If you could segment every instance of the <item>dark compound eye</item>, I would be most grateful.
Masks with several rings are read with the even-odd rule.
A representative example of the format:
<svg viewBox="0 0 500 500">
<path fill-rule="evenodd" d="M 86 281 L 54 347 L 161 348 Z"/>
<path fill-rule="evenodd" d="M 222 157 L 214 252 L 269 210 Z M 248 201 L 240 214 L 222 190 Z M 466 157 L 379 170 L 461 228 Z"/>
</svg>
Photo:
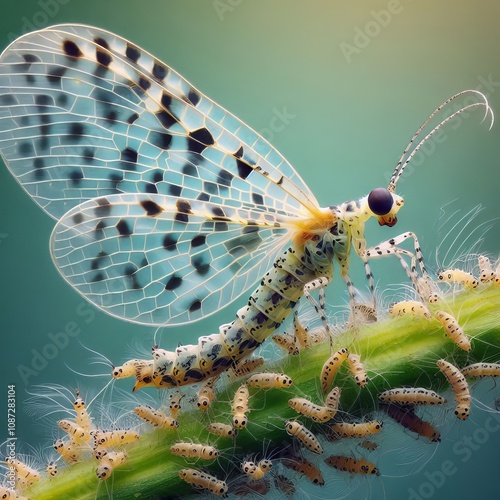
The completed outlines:
<svg viewBox="0 0 500 500">
<path fill-rule="evenodd" d="M 383 188 L 376 188 L 369 193 L 368 200 L 368 204 L 370 209 L 374 214 L 379 215 L 384 215 L 388 214 L 391 210 L 394 202 L 392 195 L 387 189 Z"/>
</svg>

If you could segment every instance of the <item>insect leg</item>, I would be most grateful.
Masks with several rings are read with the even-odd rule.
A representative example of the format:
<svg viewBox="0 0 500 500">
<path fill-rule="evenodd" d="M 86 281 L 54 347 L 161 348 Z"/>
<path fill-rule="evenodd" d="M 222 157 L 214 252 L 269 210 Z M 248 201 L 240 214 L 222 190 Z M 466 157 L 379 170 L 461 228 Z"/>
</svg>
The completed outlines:
<svg viewBox="0 0 500 500">
<path fill-rule="evenodd" d="M 304 294 L 307 299 L 314 308 L 317 314 L 319 315 L 325 329 L 326 333 L 330 339 L 330 343 L 332 343 L 332 333 L 327 321 L 325 309 L 325 296 L 324 289 L 329 283 L 328 278 L 324 277 L 320 277 L 309 282 L 304 285 Z M 315 289 L 317 289 L 320 294 L 317 302 L 310 292 Z"/>
</svg>

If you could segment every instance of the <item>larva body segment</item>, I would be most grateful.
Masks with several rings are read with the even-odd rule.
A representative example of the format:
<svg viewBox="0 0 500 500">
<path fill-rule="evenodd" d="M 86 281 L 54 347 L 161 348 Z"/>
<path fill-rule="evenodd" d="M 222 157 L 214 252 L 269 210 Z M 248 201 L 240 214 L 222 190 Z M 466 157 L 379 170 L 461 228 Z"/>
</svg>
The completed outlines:
<svg viewBox="0 0 500 500">
<path fill-rule="evenodd" d="M 169 395 L 169 400 L 170 416 L 176 419 L 181 410 L 181 402 L 185 395 L 182 393 L 177 391 Z"/>
<path fill-rule="evenodd" d="M 216 478 L 216 477 L 196 469 L 188 468 L 179 470 L 179 477 L 184 481 L 198 489 L 206 490 L 215 495 L 220 496 L 225 496 L 228 490 L 227 484 L 223 481 Z"/>
<path fill-rule="evenodd" d="M 213 422 L 207 425 L 207 430 L 211 433 L 221 437 L 229 438 L 233 438 L 237 436 L 238 430 L 231 426 L 232 425 L 217 422 Z"/>
<path fill-rule="evenodd" d="M 93 431 L 94 444 L 94 448 L 99 447 L 109 448 L 123 444 L 130 444 L 134 442 L 139 440 L 140 436 L 138 433 L 129 429 L 117 429 L 110 431 L 103 431 L 101 430 Z"/>
<path fill-rule="evenodd" d="M 256 357 L 254 358 L 250 358 L 239 360 L 235 365 L 233 370 L 235 377 L 242 377 L 248 375 L 253 372 L 261 366 L 263 365 L 264 361 L 264 357 Z"/>
<path fill-rule="evenodd" d="M 490 260 L 487 256 L 481 255 L 478 258 L 478 262 L 480 274 L 480 283 L 489 283 L 495 280 L 496 276 L 491 264 Z"/>
<path fill-rule="evenodd" d="M 286 333 L 279 333 L 272 336 L 272 340 L 279 346 L 287 351 L 289 355 L 298 355 L 299 351 L 296 345 L 294 336 L 290 334 Z"/>
<path fill-rule="evenodd" d="M 182 442 L 174 443 L 170 448 L 170 452 L 171 454 L 185 458 L 192 458 L 206 460 L 212 460 L 216 459 L 219 455 L 219 451 L 215 447 L 207 445 L 202 444 Z"/>
<path fill-rule="evenodd" d="M 293 398 L 288 401 L 289 406 L 297 412 L 318 423 L 322 423 L 326 422 L 330 420 L 334 417 L 336 413 L 336 409 L 326 406 L 319 406 L 304 398 Z"/>
<path fill-rule="evenodd" d="M 330 428 L 334 435 L 337 439 L 344 438 L 361 438 L 372 435 L 378 434 L 383 429 L 383 422 L 375 420 L 368 422 L 356 423 L 340 422 L 330 425 Z"/>
<path fill-rule="evenodd" d="M 326 464 L 338 470 L 354 474 L 375 475 L 379 476 L 380 473 L 374 464 L 364 459 L 337 455 L 332 455 L 325 460 Z"/>
<path fill-rule="evenodd" d="M 356 384 L 360 387 L 365 387 L 369 379 L 367 375 L 363 364 L 361 361 L 361 357 L 357 354 L 349 353 L 347 357 L 347 361 L 350 373 L 354 377 Z"/>
<path fill-rule="evenodd" d="M 76 398 L 73 404 L 74 409 L 76 413 L 76 418 L 75 420 L 76 424 L 87 432 L 90 432 L 91 428 L 91 419 L 89 414 L 87 411 L 85 403 L 78 390 L 76 390 Z"/>
<path fill-rule="evenodd" d="M 214 401 L 216 400 L 215 385 L 217 378 L 213 378 L 207 380 L 200 388 L 197 393 L 197 405 L 198 409 L 204 411 L 209 409 Z"/>
<path fill-rule="evenodd" d="M 286 388 L 293 385 L 293 380 L 288 376 L 284 374 L 272 373 L 258 373 L 249 377 L 246 382 L 250 387 L 262 389 L 282 388 Z"/>
<path fill-rule="evenodd" d="M 455 400 L 457 404 L 455 411 L 455 415 L 462 420 L 466 420 L 470 413 L 470 408 L 471 398 L 467 382 L 465 377 L 459 369 L 450 363 L 442 359 L 439 359 L 436 364 L 447 379 L 455 395 Z"/>
<path fill-rule="evenodd" d="M 453 340 L 458 347 L 463 350 L 469 352 L 471 349 L 471 343 L 469 338 L 465 334 L 452 314 L 441 310 L 436 312 L 436 317 L 442 325 L 445 330 L 445 335 Z"/>
<path fill-rule="evenodd" d="M 243 471 L 246 475 L 252 479 L 257 481 L 262 479 L 272 468 L 272 464 L 271 460 L 267 459 L 262 459 L 256 464 L 251 461 L 246 461 L 242 463 L 241 467 Z"/>
<path fill-rule="evenodd" d="M 246 384 L 242 384 L 237 391 L 234 396 L 232 409 L 233 415 L 233 426 L 237 429 L 243 429 L 247 426 L 248 420 L 246 414 L 249 410 L 248 409 L 249 393 L 248 388 Z"/>
<path fill-rule="evenodd" d="M 419 301 L 409 300 L 405 300 L 392 304 L 389 308 L 389 315 L 393 317 L 398 316 L 402 316 L 407 315 L 427 318 L 429 320 L 432 316 L 429 310 L 423 303 Z"/>
<path fill-rule="evenodd" d="M 282 461 L 283 465 L 299 473 L 304 475 L 311 482 L 316 485 L 323 486 L 325 483 L 321 470 L 314 464 L 307 459 L 293 453 L 287 453 L 285 452 L 282 456 L 283 460 Z"/>
<path fill-rule="evenodd" d="M 54 442 L 53 447 L 58 454 L 68 463 L 76 463 L 81 460 L 82 452 L 82 448 L 71 441 L 66 441 L 62 439 L 58 439 Z"/>
<path fill-rule="evenodd" d="M 329 407 L 336 412 L 337 412 L 339 405 L 341 393 L 341 391 L 340 387 L 334 387 L 327 395 L 325 398 L 325 405 Z"/>
<path fill-rule="evenodd" d="M 323 449 L 320 443 L 315 435 L 302 424 L 300 422 L 293 420 L 287 420 L 285 423 L 285 429 L 288 434 L 297 438 L 305 447 L 311 451 L 316 454 L 323 454 Z"/>
<path fill-rule="evenodd" d="M 76 444 L 80 444 L 87 443 L 91 440 L 91 436 L 90 432 L 81 427 L 74 422 L 67 419 L 62 419 L 57 422 L 58 426 L 65 432 L 66 432 L 72 441 Z"/>
<path fill-rule="evenodd" d="M 40 481 L 42 476 L 39 471 L 20 460 L 15 458 L 7 457 L 5 460 L 5 462 L 9 468 L 15 469 L 16 475 L 16 490 L 19 489 L 23 490 L 27 488 Z"/>
<path fill-rule="evenodd" d="M 460 370 L 465 377 L 473 378 L 494 377 L 500 377 L 500 363 L 475 363 L 465 367 Z"/>
<path fill-rule="evenodd" d="M 126 463 L 128 457 L 126 453 L 121 451 L 111 451 L 104 454 L 100 460 L 100 465 L 96 469 L 96 474 L 98 478 L 103 481 L 108 480 L 111 476 L 116 468 L 121 466 Z"/>
<path fill-rule="evenodd" d="M 155 427 L 174 429 L 174 428 L 178 428 L 179 424 L 177 420 L 171 416 L 167 415 L 163 411 L 159 409 L 155 409 L 149 406 L 145 405 L 140 405 L 134 408 L 134 413 L 140 418 L 149 424 Z"/>
<path fill-rule="evenodd" d="M 323 366 L 322 369 L 320 378 L 321 382 L 322 391 L 326 392 L 331 385 L 334 377 L 342 363 L 347 357 L 349 353 L 348 349 L 344 348 L 339 350 L 328 359 Z"/>
<path fill-rule="evenodd" d="M 431 390 L 423 388 L 395 388 L 383 392 L 378 396 L 380 401 L 383 403 L 394 403 L 402 405 L 441 405 L 446 403 L 446 399 Z"/>
<path fill-rule="evenodd" d="M 466 288 L 476 288 L 480 282 L 471 273 L 458 269 L 448 269 L 442 271 L 438 273 L 438 282 L 456 283 L 460 284 Z"/>
</svg>

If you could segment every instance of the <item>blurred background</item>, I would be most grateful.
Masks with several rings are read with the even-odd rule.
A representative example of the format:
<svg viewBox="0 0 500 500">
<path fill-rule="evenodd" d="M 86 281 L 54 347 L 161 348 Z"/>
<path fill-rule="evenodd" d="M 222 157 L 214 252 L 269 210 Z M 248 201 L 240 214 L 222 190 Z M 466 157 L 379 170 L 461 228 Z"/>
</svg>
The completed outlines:
<svg viewBox="0 0 500 500">
<path fill-rule="evenodd" d="M 494 111 L 500 116 L 500 3 L 482 2 L 474 7 L 466 0 L 443 1 L 379 0 L 348 2 L 281 0 L 200 0 L 138 2 L 129 0 L 18 0 L 3 5 L 0 20 L 0 49 L 22 33 L 53 24 L 70 22 L 96 25 L 129 39 L 175 68 L 197 88 L 263 134 L 288 159 L 313 190 L 322 206 L 359 198 L 377 186 L 386 186 L 395 164 L 415 130 L 440 103 L 461 89 L 478 89 L 486 94 Z M 81 379 L 68 368 L 88 373 L 89 354 L 80 343 L 103 354 L 117 364 L 136 355 L 138 346 L 149 348 L 155 330 L 122 322 L 92 308 L 62 280 L 51 261 L 47 244 L 54 222 L 35 205 L 2 166 L 0 170 L 0 244 L 2 372 L 0 394 L 0 442 L 6 431 L 6 385 L 13 382 L 17 388 L 17 432 L 21 440 L 34 444 L 51 442 L 52 429 L 41 427 L 22 411 L 23 402 L 38 384 L 59 383 L 72 387 L 88 384 L 100 388 L 108 379 Z M 395 228 L 380 228 L 372 222 L 366 232 L 369 247 L 409 229 L 417 234 L 431 268 L 451 265 L 453 256 L 482 239 L 481 250 L 496 258 L 500 249 L 498 211 L 500 144 L 497 125 L 488 131 L 489 122 L 481 124 L 481 110 L 446 128 L 440 142 L 431 142 L 398 184 L 398 193 L 406 199 Z M 500 432 L 490 432 L 485 439 L 473 439 L 483 426 L 488 413 L 478 411 L 464 424 L 450 423 L 446 438 L 422 471 L 399 479 L 388 470 L 372 497 L 402 498 L 493 497 L 498 491 L 498 455 Z M 194 343 L 199 335 L 218 332 L 218 325 L 231 321 L 246 297 L 202 323 L 162 331 L 160 346 L 172 350 L 180 343 Z M 406 279 L 397 262 L 389 259 L 372 264 L 381 289 Z M 432 481 L 432 473 L 440 470 L 445 460 L 451 460 L 457 470 L 442 483 Z M 53 337 L 65 329 L 74 335 L 55 351 L 46 350 Z M 329 305 L 343 305 L 346 299 L 342 284 L 327 294 Z M 457 221 L 480 204 L 483 209 L 471 224 Z M 362 268 L 356 260 L 352 274 L 356 284 L 364 287 Z M 481 400 L 491 408 L 499 390 L 485 390 Z M 461 442 L 471 453 L 458 453 L 456 443 Z M 458 242 L 467 238 L 465 248 L 452 241 L 463 230 Z M 330 495 L 327 490 L 311 490 L 310 494 Z"/>
</svg>

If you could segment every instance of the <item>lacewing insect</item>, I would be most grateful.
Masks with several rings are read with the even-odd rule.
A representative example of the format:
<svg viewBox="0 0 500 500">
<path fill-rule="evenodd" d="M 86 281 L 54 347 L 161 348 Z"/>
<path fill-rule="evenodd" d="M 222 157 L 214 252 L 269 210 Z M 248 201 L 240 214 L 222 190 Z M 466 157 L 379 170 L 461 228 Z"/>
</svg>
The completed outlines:
<svg viewBox="0 0 500 500">
<path fill-rule="evenodd" d="M 351 309 L 355 310 L 355 289 L 348 275 L 351 249 L 362 259 L 373 298 L 374 284 L 368 259 L 384 255 L 406 256 L 418 263 L 422 277 L 405 265 L 414 286 L 427 276 L 416 237 L 408 232 L 367 250 L 363 226 L 372 217 L 381 225 L 394 226 L 404 199 L 395 193 L 397 181 L 418 150 L 438 129 L 461 113 L 477 107 L 492 112 L 484 95 L 472 89 L 454 95 L 437 108 L 416 132 L 397 163 L 387 188 L 376 188 L 360 199 L 322 208 L 300 175 L 264 138 L 201 93 L 175 71 L 138 46 L 110 32 L 83 25 L 57 25 L 21 36 L 4 51 L 0 59 L 0 150 L 5 163 L 20 185 L 47 214 L 57 221 L 50 242 L 52 258 L 63 278 L 88 301 L 112 316 L 143 325 L 174 326 L 203 319 L 229 304 L 263 277 L 233 321 L 214 335 L 200 337 L 198 344 L 182 346 L 165 358 L 160 370 L 155 372 L 152 364 L 142 365 L 138 376 L 135 363 L 116 369 L 113 376 L 136 375 L 136 386 L 176 387 L 213 378 L 253 352 L 283 322 L 304 292 L 332 280 L 334 259 L 338 263 L 350 297 Z M 445 117 L 424 136 L 423 129 L 454 100 L 466 95 L 478 99 Z M 415 241 L 415 255 L 398 247 L 409 235 Z"/>
</svg>

